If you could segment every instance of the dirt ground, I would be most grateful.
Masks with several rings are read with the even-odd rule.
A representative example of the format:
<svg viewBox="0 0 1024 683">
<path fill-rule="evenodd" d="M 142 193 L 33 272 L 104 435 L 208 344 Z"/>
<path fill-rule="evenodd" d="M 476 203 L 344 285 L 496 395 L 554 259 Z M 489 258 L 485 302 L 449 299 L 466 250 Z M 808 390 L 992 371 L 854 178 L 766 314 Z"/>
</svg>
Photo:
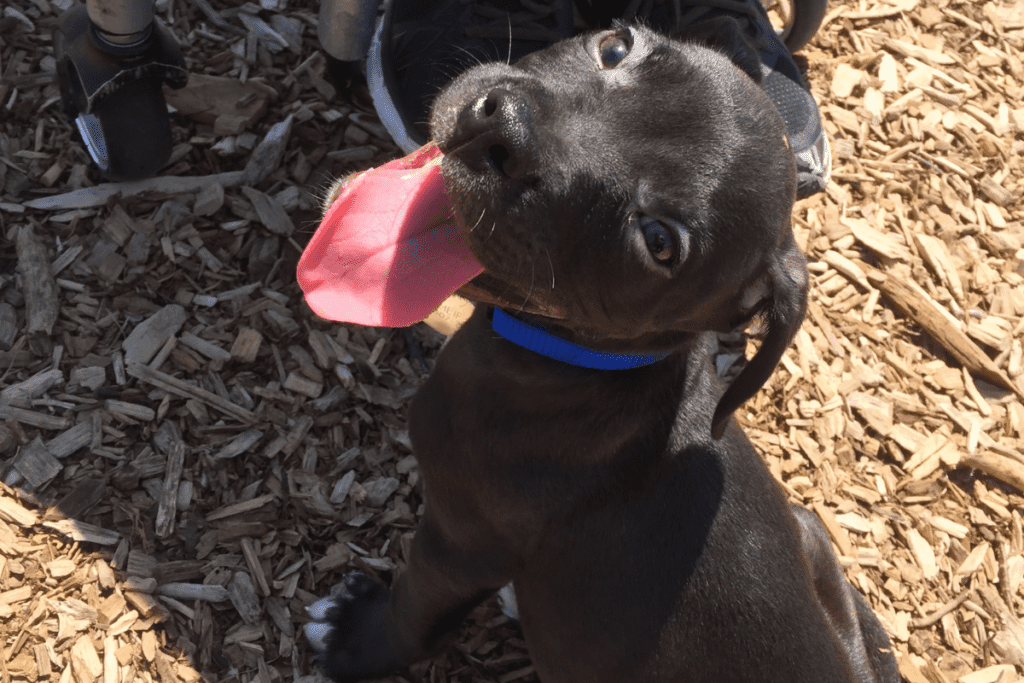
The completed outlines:
<svg viewBox="0 0 1024 683">
<path fill-rule="evenodd" d="M 335 325 L 311 316 L 294 281 L 294 265 L 318 218 L 318 198 L 331 178 L 382 162 L 396 153 L 360 89 L 333 78 L 316 40 L 316 4 L 304 1 L 220 2 L 161 0 L 157 12 L 181 43 L 191 77 L 189 88 L 168 95 L 175 146 L 171 161 L 157 180 L 121 186 L 106 185 L 91 165 L 75 129 L 61 114 L 50 34 L 63 6 L 46 0 L 5 0 L 0 18 L 0 480 L 0 681 L 273 682 L 316 676 L 300 630 L 305 608 L 355 566 L 387 580 L 402 567 L 423 498 L 405 422 L 406 403 L 427 374 L 443 338 L 421 325 L 408 331 Z M 800 55 L 832 141 L 835 168 L 828 191 L 798 203 L 793 220 L 814 281 L 807 322 L 768 385 L 738 415 L 791 499 L 815 510 L 827 525 L 848 577 L 867 597 L 892 635 L 902 673 L 909 683 L 1007 683 L 1024 671 L 1024 530 L 1020 509 L 1024 484 L 1024 168 L 1024 0 L 834 0 L 819 35 Z M 491 602 L 472 613 L 454 648 L 393 681 L 499 682 L 536 680 L 520 633 Z"/>
</svg>

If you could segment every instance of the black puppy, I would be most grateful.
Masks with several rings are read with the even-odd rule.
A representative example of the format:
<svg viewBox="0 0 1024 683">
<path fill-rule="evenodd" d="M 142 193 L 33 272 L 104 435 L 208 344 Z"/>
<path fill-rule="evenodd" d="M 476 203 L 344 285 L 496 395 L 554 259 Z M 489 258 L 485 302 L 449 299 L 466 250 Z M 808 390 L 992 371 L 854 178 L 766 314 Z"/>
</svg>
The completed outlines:
<svg viewBox="0 0 1024 683">
<path fill-rule="evenodd" d="M 448 343 L 410 409 L 411 436 L 425 483 L 427 506 L 406 570 L 389 591 L 357 572 L 346 577 L 347 594 L 314 605 L 309 629 L 325 672 L 339 682 L 377 677 L 435 653 L 470 610 L 512 580 L 531 657 L 544 683 L 663 682 L 893 683 L 899 679 L 887 636 L 861 596 L 845 581 L 820 521 L 802 509 L 793 509 L 730 414 L 765 382 L 804 318 L 808 273 L 790 229 L 795 173 L 778 112 L 757 85 L 759 62 L 733 22 L 716 23 L 696 38 L 669 39 L 637 26 L 577 37 L 509 65 L 480 65 L 459 77 L 437 97 L 430 125 L 444 157 L 442 170 L 472 250 L 487 271 L 462 292 L 485 303 Z M 767 331 L 759 350 L 724 394 L 709 363 L 714 332 L 730 330 L 760 316 Z"/>
</svg>

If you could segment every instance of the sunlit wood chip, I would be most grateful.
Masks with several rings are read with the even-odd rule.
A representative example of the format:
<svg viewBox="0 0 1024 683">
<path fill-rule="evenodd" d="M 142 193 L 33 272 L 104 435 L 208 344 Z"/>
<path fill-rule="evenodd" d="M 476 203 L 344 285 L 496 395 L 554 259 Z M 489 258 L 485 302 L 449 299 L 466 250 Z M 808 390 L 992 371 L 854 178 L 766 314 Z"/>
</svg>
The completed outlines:
<svg viewBox="0 0 1024 683">
<path fill-rule="evenodd" d="M 931 579 L 938 575 L 938 567 L 935 556 L 934 551 L 931 546 L 916 529 L 910 528 L 907 533 L 907 539 L 910 550 L 915 560 L 922 571 L 924 579 Z"/>
<path fill-rule="evenodd" d="M 835 518 L 839 525 L 849 530 L 859 533 L 866 534 L 870 533 L 871 528 L 867 520 L 862 516 L 854 512 L 837 514 L 836 513 Z"/>
<path fill-rule="evenodd" d="M 861 83 L 866 74 L 862 71 L 851 66 L 845 62 L 839 64 L 834 72 L 831 84 L 831 89 L 834 96 L 838 98 L 846 98 L 850 96 L 855 88 Z"/>
<path fill-rule="evenodd" d="M 880 61 L 878 71 L 878 77 L 881 82 L 880 90 L 884 93 L 896 93 L 900 90 L 897 62 L 890 53 L 884 53 Z"/>
<path fill-rule="evenodd" d="M 990 543 L 984 542 L 974 548 L 956 570 L 955 574 L 959 576 L 964 576 L 972 574 L 981 566 L 985 559 L 986 554 L 990 551 Z"/>
<path fill-rule="evenodd" d="M 970 528 L 953 521 L 937 515 L 932 515 L 927 520 L 933 527 L 954 537 L 960 539 L 966 538 Z"/>
</svg>

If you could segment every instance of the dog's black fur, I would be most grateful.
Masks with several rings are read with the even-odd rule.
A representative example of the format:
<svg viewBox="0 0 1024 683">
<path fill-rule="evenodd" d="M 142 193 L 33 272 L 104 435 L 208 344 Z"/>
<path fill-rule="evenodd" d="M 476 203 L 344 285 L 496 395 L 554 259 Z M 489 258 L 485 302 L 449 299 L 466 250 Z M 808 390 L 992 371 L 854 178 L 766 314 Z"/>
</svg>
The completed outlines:
<svg viewBox="0 0 1024 683">
<path fill-rule="evenodd" d="M 468 612 L 511 579 L 515 586 L 523 629 L 538 675 L 545 683 L 662 682 L 895 683 L 899 678 L 886 634 L 862 597 L 845 581 L 820 522 L 805 510 L 792 507 L 730 414 L 762 385 L 803 321 L 808 275 L 789 223 L 796 178 L 780 115 L 755 82 L 759 63 L 733 22 L 720 22 L 696 38 L 669 39 L 637 26 L 567 40 L 515 64 L 482 65 L 462 75 L 440 94 L 432 114 L 432 132 L 445 157 L 442 169 L 472 249 L 487 271 L 465 294 L 496 302 L 568 340 L 607 352 L 672 352 L 661 362 L 630 370 L 590 370 L 550 360 L 494 334 L 484 305 L 449 342 L 411 408 L 410 433 L 426 487 L 427 508 L 406 569 L 390 592 L 359 573 L 346 577 L 347 590 L 322 617 L 328 628 L 320 665 L 337 681 L 362 680 L 406 666 L 437 651 Z M 761 348 L 724 394 L 710 363 L 714 332 L 731 329 L 760 315 L 767 330 Z"/>
</svg>

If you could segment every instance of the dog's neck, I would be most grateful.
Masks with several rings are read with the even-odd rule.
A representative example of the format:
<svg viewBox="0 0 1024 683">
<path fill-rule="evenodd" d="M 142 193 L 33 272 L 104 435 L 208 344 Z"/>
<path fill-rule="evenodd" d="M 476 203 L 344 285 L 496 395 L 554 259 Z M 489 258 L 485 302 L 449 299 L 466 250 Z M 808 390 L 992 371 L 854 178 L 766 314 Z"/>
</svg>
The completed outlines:
<svg viewBox="0 0 1024 683">
<path fill-rule="evenodd" d="M 549 332 L 536 322 L 519 320 L 498 308 L 494 308 L 491 315 L 492 329 L 501 336 L 523 348 L 530 350 L 550 358 L 581 367 L 606 370 L 615 370 L 637 368 L 655 363 L 667 357 L 669 352 L 652 354 L 634 353 L 617 353 L 605 352 L 587 348 L 561 338 Z"/>
</svg>

